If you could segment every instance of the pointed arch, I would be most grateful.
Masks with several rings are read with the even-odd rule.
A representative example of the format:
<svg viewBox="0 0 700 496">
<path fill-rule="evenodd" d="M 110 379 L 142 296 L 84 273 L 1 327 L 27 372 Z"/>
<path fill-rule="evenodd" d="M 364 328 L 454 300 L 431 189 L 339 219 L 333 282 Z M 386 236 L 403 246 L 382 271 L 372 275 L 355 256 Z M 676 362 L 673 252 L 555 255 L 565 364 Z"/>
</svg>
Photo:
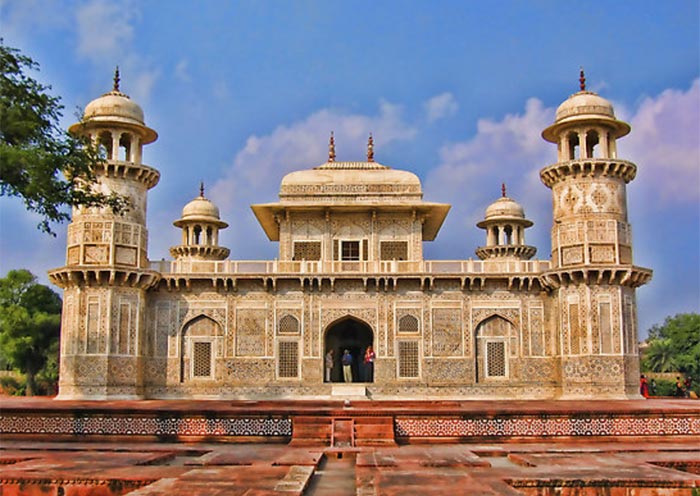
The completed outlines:
<svg viewBox="0 0 700 496">
<path fill-rule="evenodd" d="M 323 335 L 324 343 L 324 356 L 333 349 L 333 366 L 331 372 L 330 382 L 344 382 L 343 368 L 341 360 L 345 350 L 349 351 L 352 357 L 351 372 L 351 382 L 373 382 L 373 374 L 368 377 L 367 370 L 363 363 L 364 354 L 369 346 L 374 347 L 374 332 L 369 324 L 362 319 L 350 314 L 346 314 L 334 320 L 325 327 Z"/>
<path fill-rule="evenodd" d="M 479 322 L 475 329 L 475 366 L 477 382 L 483 382 L 491 380 L 507 379 L 509 375 L 509 366 L 510 348 L 515 344 L 511 342 L 515 334 L 515 327 L 512 321 L 496 312 L 493 313 Z"/>
<path fill-rule="evenodd" d="M 217 321 L 204 313 L 200 313 L 186 321 L 181 328 L 180 337 L 180 381 L 185 382 L 190 380 L 215 379 L 215 358 L 217 354 L 217 344 L 223 334 L 223 328 Z"/>
</svg>

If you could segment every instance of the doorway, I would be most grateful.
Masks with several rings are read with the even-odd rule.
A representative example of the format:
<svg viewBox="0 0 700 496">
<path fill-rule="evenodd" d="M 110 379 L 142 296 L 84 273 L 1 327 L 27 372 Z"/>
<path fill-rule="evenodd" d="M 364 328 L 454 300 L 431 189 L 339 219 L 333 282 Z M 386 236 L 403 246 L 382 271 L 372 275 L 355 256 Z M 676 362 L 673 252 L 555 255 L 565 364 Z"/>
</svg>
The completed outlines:
<svg viewBox="0 0 700 496">
<path fill-rule="evenodd" d="M 359 320 L 352 317 L 345 317 L 329 326 L 325 334 L 324 355 L 332 349 L 334 353 L 334 365 L 331 373 L 330 382 L 337 383 L 343 383 L 343 370 L 341 360 L 344 350 L 348 350 L 352 356 L 352 383 L 362 382 L 365 377 L 365 371 L 363 363 L 364 354 L 368 346 L 373 346 L 373 333 L 370 326 Z"/>
</svg>

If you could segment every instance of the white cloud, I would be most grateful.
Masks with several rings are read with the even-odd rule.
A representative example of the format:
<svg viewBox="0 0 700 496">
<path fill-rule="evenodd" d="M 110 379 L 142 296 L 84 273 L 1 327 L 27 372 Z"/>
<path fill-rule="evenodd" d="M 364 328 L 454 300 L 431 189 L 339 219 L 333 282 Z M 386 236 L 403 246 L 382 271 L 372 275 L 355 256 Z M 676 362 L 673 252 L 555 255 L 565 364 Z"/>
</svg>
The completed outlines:
<svg viewBox="0 0 700 496">
<path fill-rule="evenodd" d="M 128 84 L 130 97 L 141 104 L 146 103 L 159 76 L 159 71 L 156 69 L 143 69 L 135 71 L 135 76 L 128 79 Z M 129 62 L 128 67 L 133 66 Z"/>
<path fill-rule="evenodd" d="M 250 249 L 250 241 L 258 236 L 261 228 L 251 221 L 252 216 L 242 216 L 241 213 L 247 211 L 249 204 L 276 200 L 280 182 L 285 174 L 294 170 L 307 169 L 325 162 L 327 158 L 329 132 L 334 131 L 338 161 L 363 160 L 366 152 L 368 133 L 373 132 L 377 160 L 381 162 L 381 147 L 391 142 L 409 139 L 415 136 L 417 130 L 404 122 L 401 107 L 387 102 L 380 102 L 377 115 L 350 114 L 336 109 L 322 109 L 297 122 L 279 126 L 266 135 L 260 136 L 253 135 L 248 138 L 243 149 L 238 152 L 222 178 L 209 189 L 211 198 L 222 209 L 222 218 L 231 223 L 235 238 L 246 239 L 246 248 Z"/>
<path fill-rule="evenodd" d="M 40 30 L 45 31 L 57 28 L 64 28 L 68 26 L 68 21 L 64 13 L 65 8 L 57 2 L 47 2 L 43 0 L 0 0 L 0 23 L 6 43 L 15 46 L 22 46 L 26 44 L 25 39 Z"/>
<path fill-rule="evenodd" d="M 455 114 L 459 107 L 454 95 L 448 91 L 431 98 L 424 103 L 424 108 L 427 121 L 431 123 L 443 118 L 448 117 Z"/>
<path fill-rule="evenodd" d="M 635 184 L 644 191 L 644 195 L 658 198 L 665 203 L 697 205 L 700 200 L 700 80 L 696 79 L 687 90 L 667 89 L 657 96 L 645 98 L 630 118 L 632 133 L 618 143 L 619 156 L 634 161 L 638 167 L 638 178 Z"/>
<path fill-rule="evenodd" d="M 189 72 L 189 59 L 181 59 L 176 65 L 175 70 L 175 74 L 178 79 L 184 82 L 189 82 L 192 80 L 191 76 Z"/>
<path fill-rule="evenodd" d="M 134 46 L 137 23 L 141 15 L 138 5 L 131 0 L 89 0 L 77 8 L 75 13 L 77 44 L 76 48 L 79 55 L 89 60 L 97 69 L 96 73 L 103 74 L 103 71 L 111 70 L 118 65 L 122 76 L 121 89 L 131 96 L 134 100 L 141 104 L 147 103 L 153 88 L 159 77 L 161 72 L 148 58 L 141 56 L 139 48 Z"/>
<path fill-rule="evenodd" d="M 138 17 L 138 12 L 129 2 L 113 0 L 90 0 L 77 9 L 76 15 L 77 25 L 78 44 L 77 48 L 79 54 L 86 57 L 94 62 L 98 62 L 104 59 L 114 59 L 123 58 L 134 36 L 133 21 Z"/>
<path fill-rule="evenodd" d="M 329 131 L 334 131 L 336 143 L 337 160 L 356 160 L 361 158 L 365 152 L 368 133 L 373 131 L 375 139 L 375 150 L 385 144 L 396 140 L 412 138 L 417 131 L 403 122 L 401 116 L 401 107 L 381 101 L 378 116 L 369 116 L 354 114 L 346 114 L 340 111 L 331 109 L 323 109 L 314 113 L 303 120 L 289 125 L 281 125 L 265 136 L 251 136 L 247 139 L 245 147 L 237 153 L 225 177 L 213 187 L 212 193 L 221 197 L 222 204 L 226 202 L 228 195 L 222 194 L 222 189 L 229 191 L 238 183 L 255 189 L 258 197 L 260 192 L 257 188 L 269 186 L 269 193 L 276 193 L 277 183 L 270 185 L 270 178 L 275 177 L 281 179 L 283 175 L 289 172 L 317 165 L 326 161 Z"/>
<path fill-rule="evenodd" d="M 427 199 L 450 202 L 453 206 L 445 226 L 437 242 L 446 247 L 457 246 L 470 253 L 446 253 L 442 256 L 471 256 L 472 250 L 483 243 L 483 233 L 473 225 L 482 218 L 485 208 L 500 196 L 500 183 L 506 183 L 509 195 L 522 204 L 528 217 L 544 225 L 550 218 L 547 189 L 539 182 L 539 168 L 556 160 L 556 147 L 542 140 L 540 133 L 542 129 L 552 122 L 554 109 L 545 108 L 540 100 L 532 98 L 526 102 L 524 113 L 506 115 L 500 122 L 484 118 L 478 122 L 476 135 L 464 141 L 445 145 L 440 151 L 440 165 L 427 176 L 425 187 Z M 537 240 L 539 245 L 547 240 L 548 230 L 539 228 Z"/>
</svg>

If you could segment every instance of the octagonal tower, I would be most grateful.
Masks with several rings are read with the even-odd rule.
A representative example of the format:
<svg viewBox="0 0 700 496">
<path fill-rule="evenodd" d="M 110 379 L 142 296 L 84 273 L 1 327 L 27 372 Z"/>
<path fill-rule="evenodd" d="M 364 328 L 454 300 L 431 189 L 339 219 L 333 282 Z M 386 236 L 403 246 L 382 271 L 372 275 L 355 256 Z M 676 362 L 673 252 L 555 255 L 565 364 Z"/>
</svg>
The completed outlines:
<svg viewBox="0 0 700 496">
<path fill-rule="evenodd" d="M 556 299 L 562 366 L 562 396 L 566 398 L 591 397 L 638 397 L 638 380 L 639 376 L 635 288 L 649 281 L 652 271 L 632 265 L 632 236 L 627 214 L 626 185 L 634 179 L 637 169 L 634 163 L 618 158 L 616 140 L 630 133 L 630 125 L 616 118 L 611 102 L 586 89 L 584 74 L 581 70 L 580 91 L 572 95 L 558 107 L 554 123 L 542 132 L 543 139 L 558 145 L 558 162 L 541 170 L 541 181 L 552 190 L 553 208 L 553 225 L 551 233 L 552 267 L 544 276 Z"/>
<path fill-rule="evenodd" d="M 64 288 L 59 399 L 141 398 L 142 394 L 143 374 L 142 358 L 149 343 L 145 336 L 146 290 L 156 284 L 160 275 L 148 268 L 147 251 L 148 233 L 146 227 L 147 193 L 159 181 L 159 171 L 142 163 L 142 147 L 157 140 L 157 133 L 145 125 L 143 109 L 119 89 L 119 74 L 116 70 L 113 90 L 88 103 L 81 122 L 69 127 L 72 133 L 87 137 L 99 147 L 105 159 L 95 170 L 95 188 L 107 194 L 114 193 L 127 197 L 129 205 L 125 212 L 116 215 L 110 208 L 74 207 L 68 231 L 66 265 L 49 273 L 52 282 Z"/>
</svg>

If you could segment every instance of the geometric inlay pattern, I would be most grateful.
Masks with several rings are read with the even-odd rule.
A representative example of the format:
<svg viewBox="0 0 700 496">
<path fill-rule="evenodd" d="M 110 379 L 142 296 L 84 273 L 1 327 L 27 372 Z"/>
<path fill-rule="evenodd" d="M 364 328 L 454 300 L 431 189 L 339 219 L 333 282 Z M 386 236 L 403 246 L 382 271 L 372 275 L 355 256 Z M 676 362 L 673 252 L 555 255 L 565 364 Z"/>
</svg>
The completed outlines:
<svg viewBox="0 0 700 496">
<path fill-rule="evenodd" d="M 292 419 L 280 418 L 232 418 L 216 417 L 212 418 L 164 416 L 160 418 L 135 416 L 124 416 L 111 414 L 80 417 L 71 415 L 56 415 L 36 416 L 24 415 L 0 415 L 0 434 L 20 433 L 27 434 L 114 435 L 177 436 L 189 435 L 194 436 L 291 436 Z"/>
<path fill-rule="evenodd" d="M 562 417 L 533 417 L 487 418 L 470 419 L 458 418 L 420 419 L 395 418 L 395 429 L 397 437 L 477 437 L 488 436 L 499 437 L 520 436 L 524 437 L 597 436 L 653 436 L 676 435 L 700 435 L 700 417 L 601 417 L 587 416 L 582 418 Z"/>
</svg>

